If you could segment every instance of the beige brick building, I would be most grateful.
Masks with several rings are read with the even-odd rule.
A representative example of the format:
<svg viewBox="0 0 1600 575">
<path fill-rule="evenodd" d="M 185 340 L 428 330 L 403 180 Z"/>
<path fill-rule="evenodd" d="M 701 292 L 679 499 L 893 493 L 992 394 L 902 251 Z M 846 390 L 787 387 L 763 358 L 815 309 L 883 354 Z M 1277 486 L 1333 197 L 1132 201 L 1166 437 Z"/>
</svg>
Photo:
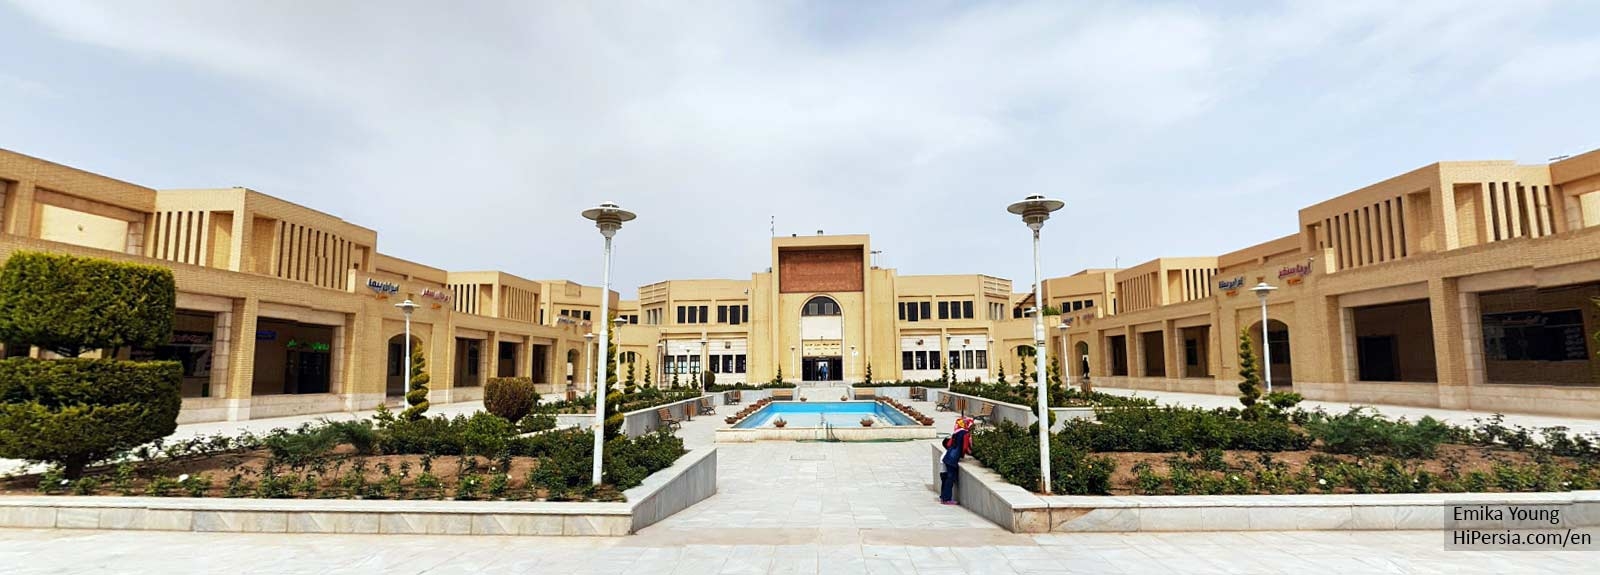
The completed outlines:
<svg viewBox="0 0 1600 575">
<path fill-rule="evenodd" d="M 1249 329 L 1259 348 L 1262 309 L 1250 286 L 1270 283 L 1268 334 L 1274 384 L 1313 398 L 1600 417 L 1600 364 L 1596 360 L 1600 288 L 1600 150 L 1547 165 L 1524 166 L 1509 162 L 1441 162 L 1304 208 L 1294 234 L 1218 256 L 1161 258 L 1123 269 L 1093 269 L 1044 280 L 1050 355 L 1067 374 L 1105 386 L 1236 394 L 1238 333 Z M 178 278 L 180 313 L 171 346 L 129 353 L 185 361 L 185 422 L 360 409 L 398 398 L 404 365 L 403 317 L 393 304 L 407 297 L 423 305 L 414 315 L 413 336 L 428 352 L 436 402 L 476 400 L 488 376 L 529 376 L 550 391 L 590 387 L 602 289 L 565 280 L 528 280 L 498 271 L 451 272 L 379 253 L 376 232 L 248 189 L 157 191 L 0 150 L 0 186 L 5 196 L 1 252 L 35 249 L 157 263 L 173 268 Z M 743 279 L 667 280 L 638 287 L 636 300 L 607 293 L 616 314 L 622 379 L 687 383 L 708 370 L 722 383 L 861 381 L 870 365 L 874 380 L 936 380 L 948 368 L 961 380 L 1016 373 L 1031 349 L 1033 297 L 1026 284 L 986 275 L 906 275 L 873 265 L 868 235 L 773 237 L 770 268 Z M 10 346 L 7 354 L 39 353 Z"/>
</svg>

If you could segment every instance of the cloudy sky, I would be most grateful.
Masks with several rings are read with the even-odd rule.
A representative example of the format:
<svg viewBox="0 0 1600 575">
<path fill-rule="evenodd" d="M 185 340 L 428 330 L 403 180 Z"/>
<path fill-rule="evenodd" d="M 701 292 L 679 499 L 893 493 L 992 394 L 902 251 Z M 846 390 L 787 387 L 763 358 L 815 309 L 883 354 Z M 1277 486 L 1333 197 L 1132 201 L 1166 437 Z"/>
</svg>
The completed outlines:
<svg viewBox="0 0 1600 575">
<path fill-rule="evenodd" d="M 1026 229 L 1003 207 L 1030 193 L 1060 197 L 1069 207 L 1045 227 L 1047 276 L 1159 257 L 1218 254 L 1294 232 L 1298 208 L 1438 160 L 1509 159 L 1532 163 L 1600 147 L 1600 3 L 1434 0 L 1229 3 L 1229 12 L 1172 3 L 1082 2 L 446 2 L 0 0 L 0 146 L 155 188 L 244 186 L 316 208 L 379 231 L 380 251 L 449 269 L 501 269 L 524 276 L 599 283 L 599 236 L 577 212 L 610 199 L 642 214 L 619 235 L 615 285 L 629 297 L 640 284 L 667 278 L 744 278 L 767 267 L 770 216 L 779 234 L 870 233 L 886 264 L 907 274 L 988 273 L 1026 282 L 1031 275 Z"/>
</svg>

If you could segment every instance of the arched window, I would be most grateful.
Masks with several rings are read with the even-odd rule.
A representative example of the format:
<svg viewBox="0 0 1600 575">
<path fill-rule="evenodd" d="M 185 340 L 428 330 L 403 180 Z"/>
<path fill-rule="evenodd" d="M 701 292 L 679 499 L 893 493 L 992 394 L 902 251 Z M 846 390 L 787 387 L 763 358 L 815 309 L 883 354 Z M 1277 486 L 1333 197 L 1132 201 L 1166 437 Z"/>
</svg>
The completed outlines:
<svg viewBox="0 0 1600 575">
<path fill-rule="evenodd" d="M 1033 357 L 1035 354 L 1035 348 L 1031 345 L 1020 345 L 1016 347 L 1016 352 L 1019 357 Z"/>
<path fill-rule="evenodd" d="M 818 296 L 810 299 L 805 305 L 802 310 L 802 316 L 834 316 L 841 315 L 841 311 L 837 303 L 833 300 L 825 296 Z"/>
</svg>

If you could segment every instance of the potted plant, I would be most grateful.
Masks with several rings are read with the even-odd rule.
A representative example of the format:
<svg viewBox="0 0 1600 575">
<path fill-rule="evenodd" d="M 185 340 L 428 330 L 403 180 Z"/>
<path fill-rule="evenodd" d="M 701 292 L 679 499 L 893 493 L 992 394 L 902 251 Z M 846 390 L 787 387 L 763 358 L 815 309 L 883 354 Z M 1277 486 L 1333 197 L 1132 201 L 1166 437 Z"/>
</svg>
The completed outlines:
<svg viewBox="0 0 1600 575">
<path fill-rule="evenodd" d="M 774 426 L 778 428 L 782 428 L 786 426 L 787 422 L 780 417 L 773 421 Z"/>
<path fill-rule="evenodd" d="M 860 420 L 860 424 L 864 427 L 871 427 L 874 421 L 871 417 L 864 417 Z"/>
<path fill-rule="evenodd" d="M 849 399 L 848 395 L 842 395 L 840 399 L 840 401 L 848 401 Z"/>
<path fill-rule="evenodd" d="M 809 399 L 803 396 L 798 399 L 802 402 L 807 402 L 808 400 Z"/>
<path fill-rule="evenodd" d="M 725 418 L 726 423 L 733 424 L 737 422 L 739 418 L 736 416 L 729 416 Z"/>
</svg>

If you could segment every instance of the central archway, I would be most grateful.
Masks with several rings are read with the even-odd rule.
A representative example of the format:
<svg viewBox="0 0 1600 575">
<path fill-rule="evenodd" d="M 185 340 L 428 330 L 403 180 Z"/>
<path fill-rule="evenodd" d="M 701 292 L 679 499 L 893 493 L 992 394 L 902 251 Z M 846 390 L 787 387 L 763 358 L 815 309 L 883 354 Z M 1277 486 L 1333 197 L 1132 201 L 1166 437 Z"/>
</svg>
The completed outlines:
<svg viewBox="0 0 1600 575">
<path fill-rule="evenodd" d="M 808 298 L 801 310 L 800 333 L 802 348 L 800 369 L 803 381 L 838 381 L 844 379 L 843 360 L 843 320 L 842 307 L 831 297 L 820 295 Z"/>
<path fill-rule="evenodd" d="M 1271 377 L 1274 388 L 1293 385 L 1293 374 L 1289 334 L 1289 327 L 1277 319 L 1268 319 L 1267 342 L 1270 346 L 1271 358 Z M 1259 364 L 1264 353 L 1261 342 L 1262 326 L 1260 321 L 1256 321 L 1248 329 Z"/>
<path fill-rule="evenodd" d="M 416 350 L 422 343 L 421 338 L 413 335 L 409 346 L 405 343 L 405 334 L 397 334 L 389 339 L 388 343 L 386 381 L 386 397 L 401 397 L 406 393 L 405 384 L 405 375 L 411 368 L 407 364 L 406 353 L 408 349 Z"/>
</svg>

